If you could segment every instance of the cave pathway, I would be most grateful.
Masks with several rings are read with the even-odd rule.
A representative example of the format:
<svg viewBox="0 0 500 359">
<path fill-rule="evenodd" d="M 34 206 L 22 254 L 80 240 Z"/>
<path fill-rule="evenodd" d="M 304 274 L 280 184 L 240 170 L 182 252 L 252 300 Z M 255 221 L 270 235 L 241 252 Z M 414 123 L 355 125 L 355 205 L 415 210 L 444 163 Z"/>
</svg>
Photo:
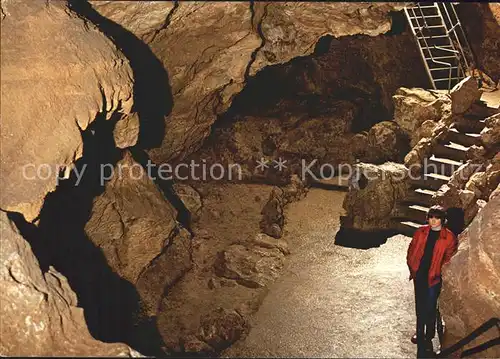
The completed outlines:
<svg viewBox="0 0 500 359">
<path fill-rule="evenodd" d="M 400 235 L 392 237 L 381 247 L 363 250 L 334 245 L 334 238 L 339 226 L 339 217 L 345 192 L 311 189 L 304 200 L 291 204 L 287 211 L 287 221 L 284 237 L 288 242 L 292 251 L 282 276 L 269 288 L 269 292 L 262 305 L 251 320 L 252 329 L 247 337 L 224 352 L 222 357 L 415 357 L 417 347 L 411 343 L 410 338 L 414 331 L 414 308 L 412 284 L 408 280 L 408 275 L 405 259 L 410 238 Z"/>
</svg>

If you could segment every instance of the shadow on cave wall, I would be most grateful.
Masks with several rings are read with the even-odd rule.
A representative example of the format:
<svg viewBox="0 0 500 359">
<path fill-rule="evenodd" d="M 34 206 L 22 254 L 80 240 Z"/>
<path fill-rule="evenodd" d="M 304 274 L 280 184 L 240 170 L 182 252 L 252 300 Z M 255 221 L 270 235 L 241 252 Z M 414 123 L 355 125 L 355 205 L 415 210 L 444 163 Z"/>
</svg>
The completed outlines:
<svg viewBox="0 0 500 359">
<path fill-rule="evenodd" d="M 154 54 L 148 45 L 120 25 L 102 16 L 85 0 L 68 0 L 68 7 L 84 19 L 96 25 L 105 35 L 109 37 L 129 61 L 134 77 L 134 101 L 133 110 L 139 114 L 140 124 L 140 130 L 138 144 L 139 148 L 148 149 L 161 146 L 165 133 L 165 117 L 169 115 L 173 106 L 173 101 L 168 74 L 162 63 Z"/>
<path fill-rule="evenodd" d="M 498 60 L 500 53 L 499 47 L 500 29 L 498 22 L 493 14 L 489 3 L 468 2 L 461 2 L 457 8 L 457 12 L 462 24 L 465 33 L 472 50 L 477 67 L 488 75 L 496 84 L 500 79 L 500 64 Z"/>
<path fill-rule="evenodd" d="M 89 331 L 94 338 L 106 342 L 124 342 L 145 355 L 161 356 L 163 342 L 157 330 L 155 318 L 146 318 L 141 315 L 140 298 L 133 284 L 121 278 L 109 267 L 102 251 L 93 244 L 85 234 L 84 228 L 91 215 L 93 199 L 104 192 L 104 186 L 100 182 L 102 164 L 115 165 L 122 157 L 121 151 L 114 146 L 113 129 L 120 114 L 115 114 L 111 120 L 105 120 L 105 114 L 100 114 L 82 135 L 84 146 L 83 157 L 77 161 L 69 179 L 61 181 L 55 191 L 47 195 L 39 217 L 38 228 L 24 220 L 20 214 L 9 213 L 10 219 L 14 221 L 21 233 L 30 243 L 43 271 L 51 265 L 65 276 L 78 298 L 78 306 L 83 308 Z M 166 70 L 147 45 L 126 29 L 99 14 L 86 0 L 68 0 L 68 7 L 85 20 L 93 23 L 110 38 L 128 59 L 134 76 L 134 105 L 132 110 L 138 112 L 140 120 L 138 148 L 145 149 L 160 146 L 164 137 L 165 117 L 171 112 L 173 100 Z M 79 183 L 76 173 L 84 173 Z"/>
<path fill-rule="evenodd" d="M 78 296 L 78 306 L 82 307 L 89 330 L 93 337 L 104 342 L 124 342 L 145 355 L 157 355 L 162 342 L 155 325 L 150 319 L 145 319 L 140 316 L 140 298 L 134 286 L 120 277 L 109 267 L 102 251 L 92 243 L 86 235 L 84 228 L 91 215 L 93 198 L 103 193 L 104 189 L 100 182 L 102 164 L 116 164 L 121 158 L 121 151 L 115 147 L 112 131 L 118 116 L 114 119 L 106 120 L 102 115 L 94 121 L 89 129 L 82 133 L 84 144 L 83 156 L 76 164 L 76 171 L 72 171 L 70 179 L 61 181 L 56 191 L 48 194 L 40 214 L 37 238 L 31 239 L 41 242 L 33 248 L 35 252 L 44 247 L 43 253 L 37 253 L 43 271 L 52 265 L 67 278 L 70 285 Z M 75 172 L 83 173 L 79 183 Z"/>
</svg>

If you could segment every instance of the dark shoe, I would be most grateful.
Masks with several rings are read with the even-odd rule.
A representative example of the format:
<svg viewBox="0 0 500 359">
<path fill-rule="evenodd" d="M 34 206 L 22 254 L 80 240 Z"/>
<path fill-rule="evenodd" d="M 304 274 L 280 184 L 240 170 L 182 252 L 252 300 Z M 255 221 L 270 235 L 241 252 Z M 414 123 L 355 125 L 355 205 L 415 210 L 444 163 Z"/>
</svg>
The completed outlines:
<svg viewBox="0 0 500 359">
<path fill-rule="evenodd" d="M 411 338 L 411 342 L 414 344 L 417 344 L 417 334 L 415 333 Z"/>
</svg>

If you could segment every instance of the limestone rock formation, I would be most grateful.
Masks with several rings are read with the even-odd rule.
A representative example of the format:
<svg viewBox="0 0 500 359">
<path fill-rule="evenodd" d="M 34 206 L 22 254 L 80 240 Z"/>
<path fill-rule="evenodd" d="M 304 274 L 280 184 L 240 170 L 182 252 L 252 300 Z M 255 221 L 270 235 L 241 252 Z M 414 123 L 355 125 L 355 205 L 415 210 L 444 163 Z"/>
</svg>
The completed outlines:
<svg viewBox="0 0 500 359">
<path fill-rule="evenodd" d="M 440 298 L 440 303 L 441 312 L 446 322 L 446 333 L 444 347 L 454 343 L 469 334 L 478 327 L 491 318 L 497 318 L 500 311 L 500 302 L 497 298 L 500 294 L 500 256 L 498 250 L 500 236 L 498 232 L 500 227 L 500 197 L 495 197 L 483 208 L 469 226 L 459 237 L 459 246 L 457 254 L 453 257 L 450 264 L 443 271 L 444 285 Z M 486 332 L 467 346 L 471 347 L 495 338 L 499 335 L 495 327 Z M 496 346 L 480 353 L 480 357 L 500 357 L 500 347 Z"/>
<path fill-rule="evenodd" d="M 169 290 L 176 282 L 182 278 L 184 274 L 192 268 L 192 250 L 191 237 L 187 230 L 183 229 L 174 237 L 173 237 L 161 254 L 151 261 L 143 270 L 136 284 L 137 289 L 141 297 L 144 310 L 150 316 L 157 316 L 158 306 L 165 292 Z"/>
<path fill-rule="evenodd" d="M 238 244 L 234 244 L 221 253 L 219 260 L 216 264 L 216 270 L 218 275 L 229 279 L 233 279 L 237 281 L 241 284 L 253 288 L 257 288 L 266 286 L 279 277 L 279 271 L 284 267 L 284 255 L 279 249 L 275 248 L 253 247 L 249 248 Z"/>
<path fill-rule="evenodd" d="M 155 35 L 163 26 L 167 25 L 167 19 L 176 6 L 174 1 L 115 1 L 89 0 L 92 5 L 100 14 L 122 26 L 127 30 L 131 32 L 143 41 L 148 42 L 153 39 Z"/>
<path fill-rule="evenodd" d="M 471 107 L 473 103 L 479 100 L 481 96 L 481 93 L 478 88 L 477 82 L 475 78 L 469 76 L 462 80 L 456 85 L 454 87 L 450 93 L 451 99 L 451 105 L 452 113 L 455 115 L 463 114 Z"/>
<path fill-rule="evenodd" d="M 402 87 L 398 89 L 393 97 L 395 110 L 394 111 L 394 120 L 411 139 L 411 147 L 415 146 L 422 137 L 420 137 L 423 132 L 418 129 L 427 121 L 432 121 L 436 122 L 451 117 L 451 104 L 449 99 L 445 96 L 421 89 L 410 89 Z M 430 124 L 426 123 L 426 129 Z"/>
<path fill-rule="evenodd" d="M 80 131 L 86 130 L 99 113 L 108 119 L 117 111 L 129 113 L 132 103 L 132 73 L 127 60 L 104 34 L 69 11 L 64 2 L 2 1 L 2 49 L 1 53 L 2 61 L 1 102 L 2 124 L 1 140 L 2 146 L 0 184 L 1 188 L 0 207 L 5 210 L 21 212 L 29 222 L 37 217 L 45 195 L 56 187 L 58 175 L 68 177 L 74 161 L 82 156 L 83 146 Z"/>
<path fill-rule="evenodd" d="M 397 11 L 403 9 L 403 4 L 391 3 L 380 3 L 369 6 L 364 3 L 351 4 L 343 3 L 324 3 L 319 6 L 314 6 L 298 3 L 260 3 L 255 6 L 256 19 L 259 19 L 263 38 L 263 42 L 250 69 L 250 75 L 254 74 L 267 65 L 285 62 L 295 57 L 311 54 L 315 44 L 320 37 L 329 34 L 336 37 L 359 34 L 366 34 L 373 36 L 386 32 L 390 29 L 389 11 Z"/>
<path fill-rule="evenodd" d="M 302 4 L 254 3 L 216 3 L 188 2 L 153 4 L 147 1 L 143 5 L 121 2 L 101 2 L 95 1 L 91 4 L 100 14 L 114 21 L 146 41 L 168 72 L 175 106 L 165 122 L 165 140 L 160 148 L 149 151 L 153 161 L 157 163 L 183 157 L 199 148 L 202 140 L 206 137 L 217 115 L 223 113 L 230 105 L 233 97 L 242 89 L 248 75 L 253 75 L 267 65 L 283 63 L 295 57 L 310 54 L 319 38 L 327 33 L 336 36 L 359 34 L 378 35 L 389 30 L 391 24 L 389 14 L 390 10 L 400 10 L 403 5 L 395 3 L 364 4 L 315 4 L 309 7 Z M 149 13 L 142 25 L 138 20 L 145 13 Z"/>
<path fill-rule="evenodd" d="M 76 294 L 71 289 L 66 278 L 51 267 L 43 274 L 28 242 L 19 233 L 13 223 L 9 221 L 5 212 L 0 211 L 0 279 L 1 283 L 0 298 L 2 305 L 0 306 L 2 325 L 0 325 L 0 353 L 4 356 L 118 356 L 138 357 L 142 355 L 122 343 L 113 344 L 104 343 L 94 339 L 88 331 L 85 321 L 82 308 L 78 307 Z"/>
<path fill-rule="evenodd" d="M 462 3 L 457 7 L 458 15 L 467 34 L 468 41 L 477 60 L 476 66 L 490 76 L 495 83 L 498 83 L 500 79 L 500 66 L 498 60 L 500 56 L 500 5 L 497 3 L 474 3 Z"/>
<path fill-rule="evenodd" d="M 220 307 L 203 316 L 201 319 L 201 324 L 199 333 L 199 337 L 205 342 L 209 344 L 217 352 L 226 348 L 239 339 L 243 334 L 249 330 L 249 326 L 247 321 L 240 314 L 234 310 L 228 310 Z"/>
<path fill-rule="evenodd" d="M 269 198 L 267 202 L 263 208 L 261 212 L 262 216 L 260 223 L 260 228 L 262 232 L 272 237 L 277 238 L 281 238 L 284 224 L 284 213 L 283 192 L 280 188 L 275 187 L 271 193 Z"/>
<path fill-rule="evenodd" d="M 115 127 L 113 131 L 113 135 L 116 147 L 123 149 L 128 147 L 132 147 L 136 145 L 139 138 L 140 122 L 139 117 L 137 113 L 133 113 L 129 115 L 124 115 L 116 122 Z"/>
<path fill-rule="evenodd" d="M 409 188 L 407 177 L 407 170 L 404 165 L 388 162 L 378 166 L 372 164 L 362 163 L 358 164 L 361 175 L 360 181 L 364 180 L 366 184 L 358 189 L 352 189 L 347 193 L 343 204 L 346 214 L 342 224 L 346 227 L 363 231 L 374 231 L 391 228 L 390 215 L 394 207 L 397 200 L 404 198 Z"/>
<path fill-rule="evenodd" d="M 199 193 L 192 187 L 186 184 L 180 183 L 175 183 L 173 186 L 174 191 L 183 203 L 186 208 L 189 212 L 192 221 L 196 221 L 198 219 L 202 206 L 201 197 Z"/>
<path fill-rule="evenodd" d="M 481 132 L 481 140 L 485 147 L 492 150 L 500 146 L 500 113 L 489 117 L 485 121 L 486 126 Z"/>
<path fill-rule="evenodd" d="M 255 238 L 254 243 L 259 246 L 266 248 L 272 249 L 275 248 L 277 249 L 285 255 L 291 254 L 289 249 L 286 241 L 282 239 L 277 239 L 263 233 L 258 233 Z"/>
<path fill-rule="evenodd" d="M 389 161 L 402 162 L 404 155 L 409 151 L 409 143 L 408 138 L 395 121 L 384 121 L 374 125 L 368 132 L 367 137 L 367 147 L 364 161 L 378 163 Z"/>
<path fill-rule="evenodd" d="M 133 284 L 140 282 L 138 290 L 146 306 L 154 313 L 165 286 L 170 286 L 177 280 L 191 267 L 189 234 L 182 230 L 176 220 L 177 211 L 164 197 L 142 167 L 134 160 L 129 152 L 125 152 L 123 159 L 116 164 L 112 179 L 106 183 L 104 192 L 94 199 L 90 218 L 85 226 L 85 231 L 89 239 L 102 250 L 110 267 L 121 277 Z"/>
<path fill-rule="evenodd" d="M 477 172 L 470 176 L 470 177 L 465 185 L 465 189 L 470 190 L 474 192 L 478 199 L 482 199 L 487 201 L 492 193 L 496 188 L 500 182 L 500 153 L 498 153 L 492 160 L 485 163 L 485 167 L 484 171 Z"/>
</svg>

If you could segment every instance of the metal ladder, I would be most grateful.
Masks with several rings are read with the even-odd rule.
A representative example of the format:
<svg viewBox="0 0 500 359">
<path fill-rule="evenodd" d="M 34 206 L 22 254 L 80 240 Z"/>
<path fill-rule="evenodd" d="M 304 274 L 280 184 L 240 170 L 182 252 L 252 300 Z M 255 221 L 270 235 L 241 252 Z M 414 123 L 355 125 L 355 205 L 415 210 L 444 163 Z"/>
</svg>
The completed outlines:
<svg viewBox="0 0 500 359">
<path fill-rule="evenodd" d="M 416 39 L 427 72 L 432 85 L 433 89 L 445 89 L 449 90 L 466 76 L 473 61 L 472 53 L 460 21 L 455 10 L 456 3 L 417 3 L 413 6 L 405 7 L 404 11 L 411 28 L 412 32 Z"/>
</svg>

